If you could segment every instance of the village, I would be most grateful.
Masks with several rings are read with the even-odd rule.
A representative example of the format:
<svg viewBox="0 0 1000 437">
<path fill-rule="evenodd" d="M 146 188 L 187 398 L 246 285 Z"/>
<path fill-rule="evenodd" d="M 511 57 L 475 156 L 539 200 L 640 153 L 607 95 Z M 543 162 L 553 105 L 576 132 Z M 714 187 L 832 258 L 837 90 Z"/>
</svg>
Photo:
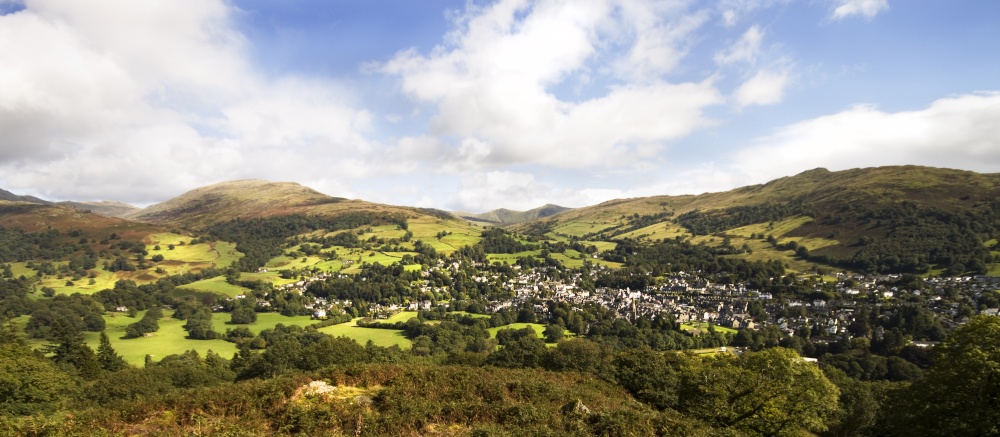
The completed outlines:
<svg viewBox="0 0 1000 437">
<path fill-rule="evenodd" d="M 951 330 L 967 322 L 975 314 L 998 315 L 1000 304 L 996 298 L 984 299 L 1000 289 L 1000 276 L 917 278 L 910 289 L 895 285 L 903 279 L 901 275 L 865 275 L 839 272 L 822 282 L 813 277 L 791 277 L 796 289 L 811 291 L 807 295 L 777 296 L 751 288 L 748 284 L 717 283 L 697 272 L 678 272 L 662 278 L 656 285 L 639 290 L 596 287 L 589 289 L 580 285 L 592 282 L 606 267 L 597 266 L 589 271 L 589 279 L 576 271 L 569 275 L 553 275 L 554 267 L 523 268 L 517 265 L 511 266 L 506 274 L 496 272 L 481 263 L 438 260 L 437 265 L 422 268 L 421 277 L 474 271 L 473 282 L 490 284 L 496 296 L 507 296 L 488 300 L 484 309 L 486 313 L 529 307 L 534 311 L 539 321 L 551 320 L 548 303 L 566 303 L 573 307 L 596 305 L 613 310 L 620 317 L 633 322 L 640 318 L 670 317 L 677 323 L 700 327 L 709 326 L 755 330 L 773 325 L 788 336 L 806 332 L 815 340 L 825 342 L 851 338 L 856 314 L 877 308 L 884 313 L 894 308 L 919 306 L 931 311 L 946 329 Z M 412 295 L 435 297 L 397 302 L 369 303 L 368 314 L 375 319 L 387 318 L 401 311 L 431 310 L 439 306 L 447 308 L 452 297 L 448 286 L 434 286 L 429 280 L 414 281 Z M 334 313 L 344 314 L 355 302 L 309 296 L 309 284 L 331 278 L 348 278 L 343 274 L 322 272 L 300 277 L 296 282 L 276 287 L 278 292 L 295 294 L 310 299 L 304 305 L 316 319 L 324 319 Z M 267 311 L 272 295 L 257 297 L 257 308 Z M 692 328 L 687 331 L 693 335 L 701 334 L 702 328 Z"/>
</svg>

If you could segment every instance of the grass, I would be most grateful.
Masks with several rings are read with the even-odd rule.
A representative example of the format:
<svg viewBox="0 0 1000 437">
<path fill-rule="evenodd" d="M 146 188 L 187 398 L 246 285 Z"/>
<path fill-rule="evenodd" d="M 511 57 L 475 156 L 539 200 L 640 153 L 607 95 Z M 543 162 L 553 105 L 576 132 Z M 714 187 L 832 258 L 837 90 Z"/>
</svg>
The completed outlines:
<svg viewBox="0 0 1000 437">
<path fill-rule="evenodd" d="M 218 339 L 212 340 L 194 340 L 186 338 L 187 333 L 183 329 L 184 321 L 171 318 L 172 311 L 164 311 L 164 317 L 159 320 L 160 329 L 146 337 L 131 339 L 122 339 L 126 326 L 139 320 L 144 312 L 140 312 L 136 318 L 131 318 L 121 313 L 105 316 L 107 333 L 114 349 L 133 365 L 142 366 L 146 355 L 150 355 L 155 360 L 159 360 L 168 355 L 182 353 L 188 350 L 194 350 L 204 356 L 210 349 L 225 358 L 231 358 L 237 350 L 235 344 Z M 99 344 L 99 333 L 93 332 L 85 332 L 84 336 L 87 343 L 96 351 Z M 216 314 L 213 319 L 219 318 L 222 314 Z"/>
<path fill-rule="evenodd" d="M 278 313 L 257 313 L 257 319 L 255 323 L 242 325 L 230 324 L 230 314 L 226 313 L 215 313 L 212 320 L 213 329 L 217 332 L 221 334 L 225 333 L 226 329 L 233 329 L 239 327 L 246 327 L 256 334 L 266 329 L 272 329 L 279 324 L 290 326 L 294 325 L 303 327 L 317 323 L 318 321 L 313 319 L 309 316 L 284 316 Z"/>
<path fill-rule="evenodd" d="M 515 264 L 519 258 L 534 257 L 540 255 L 541 250 L 534 250 L 532 251 L 528 251 L 511 254 L 488 254 L 487 257 L 488 262 L 492 263 L 497 262 L 511 264 Z"/>
<path fill-rule="evenodd" d="M 227 283 L 224 275 L 212 278 L 203 280 L 179 286 L 178 289 L 190 290 L 200 292 L 204 292 L 224 295 L 228 297 L 235 297 L 236 295 L 243 294 L 249 290 L 243 287 Z"/>
<path fill-rule="evenodd" d="M 244 256 L 243 254 L 237 251 L 235 243 L 225 242 L 215 242 L 215 248 L 219 255 L 215 262 L 216 267 L 221 268 L 227 267 Z"/>
<path fill-rule="evenodd" d="M 386 319 L 380 321 L 386 323 L 392 323 L 405 322 L 412 318 L 417 317 L 418 313 L 415 311 L 402 311 Z"/>
<path fill-rule="evenodd" d="M 356 249 L 338 248 L 338 253 L 343 260 L 350 260 L 354 262 L 351 266 L 343 269 L 341 273 L 350 274 L 360 273 L 362 264 L 366 263 L 371 264 L 380 264 L 386 266 L 402 261 L 402 257 L 406 255 L 416 255 L 416 252 L 385 252 L 369 250 Z M 418 271 L 423 267 L 419 264 L 408 264 L 403 267 L 411 271 Z"/>
<path fill-rule="evenodd" d="M 617 236 L 616 238 L 632 238 L 637 239 L 641 236 L 647 240 L 670 240 L 679 236 L 684 237 L 690 236 L 690 233 L 683 227 L 675 223 L 669 221 L 665 221 L 648 226 Z"/>
<path fill-rule="evenodd" d="M 581 243 L 585 245 L 592 245 L 596 247 L 599 252 L 605 252 L 614 250 L 617 246 L 617 243 L 613 242 L 601 241 L 582 241 Z"/>
<path fill-rule="evenodd" d="M 688 331 L 696 329 L 701 329 L 703 332 L 707 332 L 709 327 L 709 323 L 705 322 L 697 322 L 693 323 L 681 323 L 681 330 Z M 737 330 L 731 328 L 715 325 L 714 324 L 714 329 L 718 332 L 736 334 Z"/>
<path fill-rule="evenodd" d="M 316 256 L 297 257 L 293 258 L 289 256 L 279 256 L 269 260 L 265 267 L 266 269 L 285 270 L 309 268 L 326 260 Z"/>
<path fill-rule="evenodd" d="M 280 272 L 276 271 L 246 273 L 241 273 L 240 280 L 260 280 L 265 282 L 269 282 L 277 286 L 293 283 L 297 281 L 297 279 L 285 279 L 280 277 Z"/>
<path fill-rule="evenodd" d="M 571 220 L 561 224 L 553 228 L 553 232 L 560 234 L 575 236 L 579 237 L 587 234 L 600 232 L 612 227 L 619 225 L 621 222 L 618 215 L 612 214 L 598 214 L 600 215 L 590 216 L 591 220 Z"/>
<path fill-rule="evenodd" d="M 462 221 L 452 220 L 447 221 L 427 216 L 413 219 L 408 222 L 408 230 L 413 233 L 412 240 L 420 240 L 424 243 L 434 247 L 436 251 L 446 254 L 449 254 L 462 247 L 472 245 L 480 241 L 481 227 Z M 439 240 L 435 237 L 441 232 L 450 232 L 451 234 L 443 237 Z"/>
<path fill-rule="evenodd" d="M 498 332 L 503 329 L 509 329 L 520 330 L 526 327 L 531 327 L 535 331 L 538 338 L 544 338 L 543 332 L 546 326 L 545 324 L 533 323 L 514 323 L 512 324 L 491 328 L 488 330 L 490 333 L 492 338 L 495 338 L 497 333 Z"/>
<path fill-rule="evenodd" d="M 196 263 L 200 262 L 213 263 L 220 257 L 219 253 L 208 243 L 190 244 L 191 237 L 171 233 L 150 234 L 146 239 L 148 242 L 150 256 L 157 254 L 163 255 L 166 260 L 172 260 L 181 261 L 187 263 Z M 161 247 L 159 251 L 154 249 L 157 244 Z M 168 246 L 174 244 L 174 249 L 170 250 Z M 182 242 L 186 244 L 181 245 Z"/>
<path fill-rule="evenodd" d="M 401 330 L 384 329 L 366 328 L 360 327 L 355 323 L 360 319 L 356 319 L 349 322 L 320 328 L 319 332 L 331 335 L 335 337 L 345 336 L 354 340 L 360 344 L 365 345 L 368 341 L 372 341 L 376 345 L 385 347 L 389 347 L 395 345 L 405 349 L 411 348 L 412 342 L 403 335 Z"/>
</svg>

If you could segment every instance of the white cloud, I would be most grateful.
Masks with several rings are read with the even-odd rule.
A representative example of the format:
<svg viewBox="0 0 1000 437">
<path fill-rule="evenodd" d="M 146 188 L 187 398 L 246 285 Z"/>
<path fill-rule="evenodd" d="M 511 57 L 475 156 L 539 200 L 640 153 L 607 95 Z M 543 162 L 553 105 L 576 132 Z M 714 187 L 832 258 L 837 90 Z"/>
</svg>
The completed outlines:
<svg viewBox="0 0 1000 437">
<path fill-rule="evenodd" d="M 458 29 L 449 36 L 448 42 L 425 55 L 412 50 L 401 52 L 380 68 L 384 72 L 401 76 L 403 91 L 415 99 L 436 105 L 437 111 L 431 125 L 433 134 L 459 136 L 454 168 L 471 169 L 503 165 L 535 163 L 561 167 L 583 167 L 619 164 L 637 159 L 632 150 L 654 150 L 657 144 L 681 137 L 712 122 L 701 111 L 722 101 L 711 80 L 694 83 L 670 84 L 660 77 L 676 67 L 691 34 L 704 20 L 702 12 L 688 12 L 684 2 L 652 2 L 635 0 L 567 1 L 502 1 L 484 9 L 474 9 L 457 21 Z M 613 71 L 598 72 L 618 85 L 577 102 L 560 100 L 550 89 L 578 75 L 589 77 L 589 61 L 600 57 L 616 59 Z"/>
<path fill-rule="evenodd" d="M 724 26 L 729 27 L 734 26 L 741 21 L 744 17 L 752 12 L 757 10 L 770 8 L 780 4 L 788 3 L 791 0 L 722 0 L 719 4 L 718 9 Z"/>
<path fill-rule="evenodd" d="M 344 179 L 370 176 L 379 157 L 376 145 L 366 138 L 374 116 L 352 106 L 353 93 L 331 81 L 285 75 L 272 80 L 257 73 L 248 60 L 246 43 L 230 21 L 235 11 L 223 0 L 153 0 L 147 1 L 99 0 L 84 2 L 30 0 L 24 10 L 0 16 L 0 117 L 0 171 L 6 188 L 58 199 L 92 199 L 98 196 L 141 203 L 162 200 L 191 188 L 223 180 L 248 177 L 315 182 L 331 189 L 344 189 Z"/>
<path fill-rule="evenodd" d="M 786 89 L 790 81 L 789 73 L 782 71 L 778 71 L 760 70 L 752 77 L 743 83 L 734 93 L 734 97 L 739 106 L 743 107 L 751 105 L 770 105 L 778 103 L 782 100 Z"/>
<path fill-rule="evenodd" d="M 478 213 L 500 208 L 524 211 L 551 203 L 567 207 L 578 207 L 595 204 L 613 197 L 621 197 L 625 192 L 614 189 L 583 189 L 558 187 L 552 184 L 536 180 L 532 173 L 513 171 L 489 171 L 464 174 L 460 181 L 458 189 L 449 199 L 446 207 L 452 210 Z"/>
<path fill-rule="evenodd" d="M 717 53 L 713 58 L 716 63 L 720 65 L 727 65 L 739 62 L 746 62 L 752 64 L 756 61 L 761 49 L 764 33 L 759 27 L 755 25 L 748 29 L 738 41 L 726 49 Z"/>
<path fill-rule="evenodd" d="M 779 129 L 775 134 L 755 141 L 755 145 L 735 154 L 729 171 L 747 173 L 749 181 L 760 182 L 818 167 L 836 170 L 861 167 L 908 164 L 967 169 L 994 173 L 1000 166 L 1000 92 L 957 96 L 938 100 L 922 110 L 888 113 L 867 105 L 854 107 L 839 113 L 804 121 Z"/>
<path fill-rule="evenodd" d="M 832 19 L 837 20 L 855 15 L 859 15 L 869 19 L 873 19 L 876 15 L 889 9 L 889 5 L 888 0 L 835 0 L 835 7 L 832 14 Z"/>
</svg>

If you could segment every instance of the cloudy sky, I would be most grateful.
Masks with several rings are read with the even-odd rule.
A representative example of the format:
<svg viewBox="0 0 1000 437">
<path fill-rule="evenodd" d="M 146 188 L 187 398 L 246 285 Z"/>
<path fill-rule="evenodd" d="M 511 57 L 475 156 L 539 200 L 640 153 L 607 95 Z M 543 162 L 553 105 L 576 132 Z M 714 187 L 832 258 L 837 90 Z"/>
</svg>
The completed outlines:
<svg viewBox="0 0 1000 437">
<path fill-rule="evenodd" d="M 331 195 L 395 204 L 478 212 L 501 207 L 524 210 L 547 203 L 578 207 L 614 198 L 727 190 L 823 166 L 832 170 L 908 163 L 1000 173 L 1000 2 L 993 0 L 689 0 L 231 0 L 0 0 L 0 188 L 53 200 L 120 200 L 143 206 L 209 183 L 248 178 L 298 182 Z"/>
</svg>

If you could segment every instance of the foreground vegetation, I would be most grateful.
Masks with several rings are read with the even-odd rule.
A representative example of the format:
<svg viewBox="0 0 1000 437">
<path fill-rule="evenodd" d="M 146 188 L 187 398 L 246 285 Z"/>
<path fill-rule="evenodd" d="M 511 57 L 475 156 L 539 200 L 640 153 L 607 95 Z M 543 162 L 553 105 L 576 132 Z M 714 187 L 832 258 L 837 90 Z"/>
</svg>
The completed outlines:
<svg viewBox="0 0 1000 437">
<path fill-rule="evenodd" d="M 418 356 L 393 347 L 363 346 L 345 338 L 310 340 L 307 332 L 278 341 L 262 355 L 241 350 L 231 361 L 211 353 L 204 356 L 194 352 L 168 356 L 136 368 L 122 363 L 114 349 L 102 344 L 96 354 L 64 343 L 55 346 L 51 360 L 30 349 L 8 329 L 0 337 L 0 391 L 0 432 L 9 435 L 226 435 L 417 435 L 727 435 L 738 436 L 801 435 L 804 431 L 824 435 L 991 435 L 998 432 L 998 411 L 991 406 L 1000 382 L 1000 318 L 982 316 L 959 330 L 936 351 L 936 362 L 923 379 L 913 383 L 862 382 L 847 377 L 837 369 L 804 362 L 795 352 L 779 348 L 741 354 L 690 355 L 629 348 L 614 350 L 585 339 L 566 340 L 547 350 L 535 336 L 524 336 L 494 352 L 456 352 Z"/>
</svg>

